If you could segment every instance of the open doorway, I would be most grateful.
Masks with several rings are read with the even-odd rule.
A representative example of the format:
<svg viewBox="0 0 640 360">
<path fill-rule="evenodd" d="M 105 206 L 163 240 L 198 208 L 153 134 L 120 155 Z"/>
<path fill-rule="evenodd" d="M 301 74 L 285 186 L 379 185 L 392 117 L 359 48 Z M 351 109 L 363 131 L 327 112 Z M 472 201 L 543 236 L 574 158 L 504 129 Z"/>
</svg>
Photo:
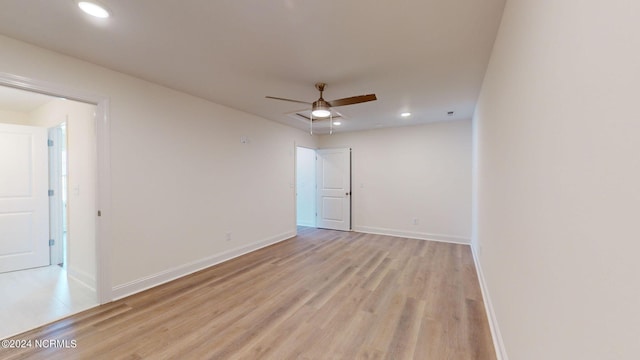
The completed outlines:
<svg viewBox="0 0 640 360">
<path fill-rule="evenodd" d="M 0 164 L 4 180 L 0 182 L 0 194 L 6 194 L 0 197 L 0 278 L 0 292 L 4 294 L 0 301 L 0 339 L 98 305 L 97 287 L 96 230 L 96 201 L 97 163 L 95 105 L 65 99 L 6 87 L 0 87 L 0 134 L 5 137 L 4 145 L 9 146 L 0 156 Z M 12 259 L 32 252 L 42 254 L 35 263 L 12 264 Z M 18 199 L 39 204 L 33 208 L 15 208 Z M 38 161 L 33 161 L 37 153 Z"/>
<path fill-rule="evenodd" d="M 302 147 L 296 147 L 296 220 L 297 226 L 314 227 L 346 231 L 351 231 L 351 148 L 323 149 L 314 150 Z"/>
<path fill-rule="evenodd" d="M 315 161 L 316 157 L 315 150 L 303 147 L 296 147 L 296 222 L 297 226 L 310 227 L 316 227 L 316 165 Z"/>
</svg>

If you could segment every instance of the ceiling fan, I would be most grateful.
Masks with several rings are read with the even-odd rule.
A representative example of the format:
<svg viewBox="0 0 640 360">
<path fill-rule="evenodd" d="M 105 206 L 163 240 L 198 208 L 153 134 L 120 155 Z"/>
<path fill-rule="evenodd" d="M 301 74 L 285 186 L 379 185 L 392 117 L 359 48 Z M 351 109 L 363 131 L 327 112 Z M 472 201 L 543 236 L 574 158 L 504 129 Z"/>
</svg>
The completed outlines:
<svg viewBox="0 0 640 360">
<path fill-rule="evenodd" d="M 310 121 L 311 134 L 312 132 L 312 122 L 315 120 L 323 120 L 332 117 L 331 107 L 336 107 L 357 104 L 377 100 L 376 95 L 374 94 L 361 95 L 329 101 L 324 100 L 322 94 L 327 84 L 319 82 L 315 84 L 316 89 L 320 92 L 320 96 L 318 100 L 314 101 L 313 103 L 309 102 L 284 98 L 270 96 L 266 96 L 266 98 L 313 105 L 312 106 Z M 332 120 L 330 123 L 332 133 Z"/>
</svg>

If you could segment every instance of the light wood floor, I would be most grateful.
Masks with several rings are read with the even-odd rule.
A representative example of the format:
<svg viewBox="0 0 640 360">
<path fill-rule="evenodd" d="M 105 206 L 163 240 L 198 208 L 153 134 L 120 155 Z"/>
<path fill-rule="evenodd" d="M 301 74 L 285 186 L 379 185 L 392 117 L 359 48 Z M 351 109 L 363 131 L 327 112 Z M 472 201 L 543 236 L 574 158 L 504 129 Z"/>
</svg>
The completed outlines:
<svg viewBox="0 0 640 360">
<path fill-rule="evenodd" d="M 356 233 L 311 229 L 303 229 L 296 237 L 133 296 L 93 309 L 15 337 L 22 340 L 33 339 L 75 340 L 75 349 L 0 349 L 0 359 L 280 359 L 495 359 L 491 337 L 472 257 L 468 246 Z"/>
<path fill-rule="evenodd" d="M 98 305 L 96 292 L 67 276 L 67 271 L 56 265 L 5 273 L 0 274 L 0 340 L 8 337 L 87 309 Z"/>
</svg>

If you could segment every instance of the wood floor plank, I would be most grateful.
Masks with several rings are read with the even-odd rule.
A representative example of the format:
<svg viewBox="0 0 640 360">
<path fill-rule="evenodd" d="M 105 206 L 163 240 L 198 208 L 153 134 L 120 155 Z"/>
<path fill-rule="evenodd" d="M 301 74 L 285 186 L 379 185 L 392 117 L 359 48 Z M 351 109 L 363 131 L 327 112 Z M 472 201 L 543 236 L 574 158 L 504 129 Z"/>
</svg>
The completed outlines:
<svg viewBox="0 0 640 360">
<path fill-rule="evenodd" d="M 14 337 L 21 340 L 49 339 L 75 341 L 75 348 L 44 348 L 0 349 L 1 359 L 201 359 L 452 359 L 495 360 L 495 354 L 476 272 L 469 246 L 352 232 L 344 232 L 300 227 L 296 237 L 256 251 L 135 295 L 84 312 Z"/>
<path fill-rule="evenodd" d="M 390 360 L 397 359 L 409 359 L 414 357 L 414 353 L 418 339 L 420 327 L 425 305 L 424 301 L 419 301 L 413 298 L 406 298 L 406 302 L 397 325 L 390 345 L 386 354 L 386 358 Z"/>
</svg>

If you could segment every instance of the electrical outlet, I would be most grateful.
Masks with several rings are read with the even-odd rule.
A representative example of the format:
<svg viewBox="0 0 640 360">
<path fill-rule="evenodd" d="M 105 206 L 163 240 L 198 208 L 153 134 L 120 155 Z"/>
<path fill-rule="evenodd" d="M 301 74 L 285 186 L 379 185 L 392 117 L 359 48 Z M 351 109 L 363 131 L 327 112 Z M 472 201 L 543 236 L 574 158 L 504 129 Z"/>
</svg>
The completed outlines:
<svg viewBox="0 0 640 360">
<path fill-rule="evenodd" d="M 231 232 L 226 232 L 226 239 L 227 241 L 231 241 L 232 237 L 231 238 L 232 234 Z"/>
</svg>

